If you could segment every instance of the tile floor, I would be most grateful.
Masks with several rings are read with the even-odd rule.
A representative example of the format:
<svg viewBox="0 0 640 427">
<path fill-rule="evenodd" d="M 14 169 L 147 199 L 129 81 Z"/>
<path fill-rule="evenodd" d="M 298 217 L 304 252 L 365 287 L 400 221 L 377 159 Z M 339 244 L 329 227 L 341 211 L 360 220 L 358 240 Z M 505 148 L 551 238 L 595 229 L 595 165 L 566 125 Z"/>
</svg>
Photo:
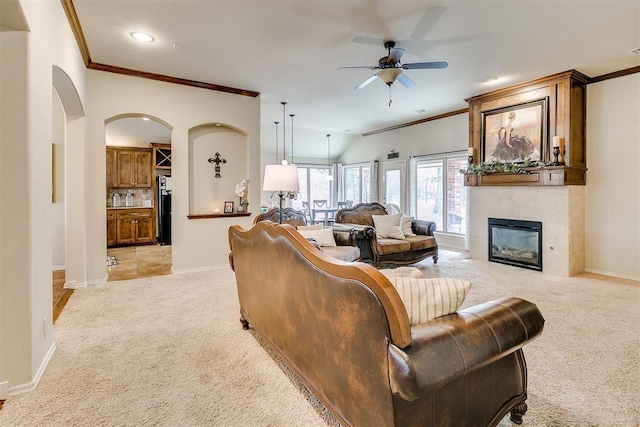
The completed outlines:
<svg viewBox="0 0 640 427">
<path fill-rule="evenodd" d="M 113 256 L 117 258 L 119 264 L 107 267 L 108 273 L 108 281 L 125 280 L 171 274 L 171 246 L 151 245 L 145 245 L 141 246 L 121 247 L 107 249 L 107 256 Z"/>
</svg>

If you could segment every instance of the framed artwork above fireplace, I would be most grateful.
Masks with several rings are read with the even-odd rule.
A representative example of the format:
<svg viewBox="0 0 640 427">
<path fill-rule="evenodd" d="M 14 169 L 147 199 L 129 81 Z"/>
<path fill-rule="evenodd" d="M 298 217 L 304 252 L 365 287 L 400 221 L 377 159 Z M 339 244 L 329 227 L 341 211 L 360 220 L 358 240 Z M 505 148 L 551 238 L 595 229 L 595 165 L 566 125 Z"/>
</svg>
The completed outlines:
<svg viewBox="0 0 640 427">
<path fill-rule="evenodd" d="M 547 98 L 519 105 L 506 107 L 482 112 L 482 162 L 489 163 L 497 161 L 504 162 L 523 162 L 527 159 L 534 161 L 542 161 L 543 143 L 547 138 Z"/>
</svg>

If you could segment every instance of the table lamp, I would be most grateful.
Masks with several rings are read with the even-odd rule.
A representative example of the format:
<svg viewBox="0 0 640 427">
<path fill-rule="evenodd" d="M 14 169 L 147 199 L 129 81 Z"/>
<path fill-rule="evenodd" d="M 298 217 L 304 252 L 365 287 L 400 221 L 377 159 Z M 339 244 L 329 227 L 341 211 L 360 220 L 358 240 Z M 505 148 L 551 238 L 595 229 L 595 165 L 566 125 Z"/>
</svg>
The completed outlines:
<svg viewBox="0 0 640 427">
<path fill-rule="evenodd" d="M 280 165 L 276 164 L 274 165 L 266 165 L 265 169 L 263 185 L 263 191 L 276 192 L 279 197 L 279 223 L 282 223 L 283 198 L 287 193 L 299 191 L 299 182 L 297 165 Z"/>
</svg>

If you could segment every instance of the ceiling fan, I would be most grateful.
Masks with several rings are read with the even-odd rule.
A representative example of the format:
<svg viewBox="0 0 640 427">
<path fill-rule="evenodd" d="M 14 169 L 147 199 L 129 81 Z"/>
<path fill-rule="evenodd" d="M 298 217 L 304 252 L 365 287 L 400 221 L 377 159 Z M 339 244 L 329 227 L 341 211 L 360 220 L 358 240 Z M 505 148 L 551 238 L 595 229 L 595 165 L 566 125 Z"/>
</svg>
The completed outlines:
<svg viewBox="0 0 640 427">
<path fill-rule="evenodd" d="M 384 47 L 388 50 L 388 55 L 379 59 L 377 66 L 359 66 L 341 67 L 337 70 L 348 69 L 363 69 L 380 70 L 366 80 L 356 86 L 354 89 L 358 90 L 363 88 L 378 78 L 384 82 L 391 90 L 391 86 L 397 79 L 405 88 L 411 88 L 415 86 L 415 82 L 406 75 L 402 70 L 419 69 L 442 69 L 447 68 L 448 63 L 443 61 L 424 62 L 401 64 L 401 59 L 406 50 L 395 47 L 395 41 L 384 41 Z"/>
</svg>

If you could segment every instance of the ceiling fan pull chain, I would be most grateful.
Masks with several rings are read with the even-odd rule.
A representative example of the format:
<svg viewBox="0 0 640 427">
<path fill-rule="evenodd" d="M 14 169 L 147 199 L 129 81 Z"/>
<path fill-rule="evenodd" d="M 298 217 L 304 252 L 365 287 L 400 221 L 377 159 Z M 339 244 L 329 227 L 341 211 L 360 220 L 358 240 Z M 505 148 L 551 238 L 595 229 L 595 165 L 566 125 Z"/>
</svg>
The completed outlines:
<svg viewBox="0 0 640 427">
<path fill-rule="evenodd" d="M 391 107 L 392 103 L 392 86 L 391 84 L 387 85 L 389 86 L 389 102 L 388 106 Z"/>
</svg>

